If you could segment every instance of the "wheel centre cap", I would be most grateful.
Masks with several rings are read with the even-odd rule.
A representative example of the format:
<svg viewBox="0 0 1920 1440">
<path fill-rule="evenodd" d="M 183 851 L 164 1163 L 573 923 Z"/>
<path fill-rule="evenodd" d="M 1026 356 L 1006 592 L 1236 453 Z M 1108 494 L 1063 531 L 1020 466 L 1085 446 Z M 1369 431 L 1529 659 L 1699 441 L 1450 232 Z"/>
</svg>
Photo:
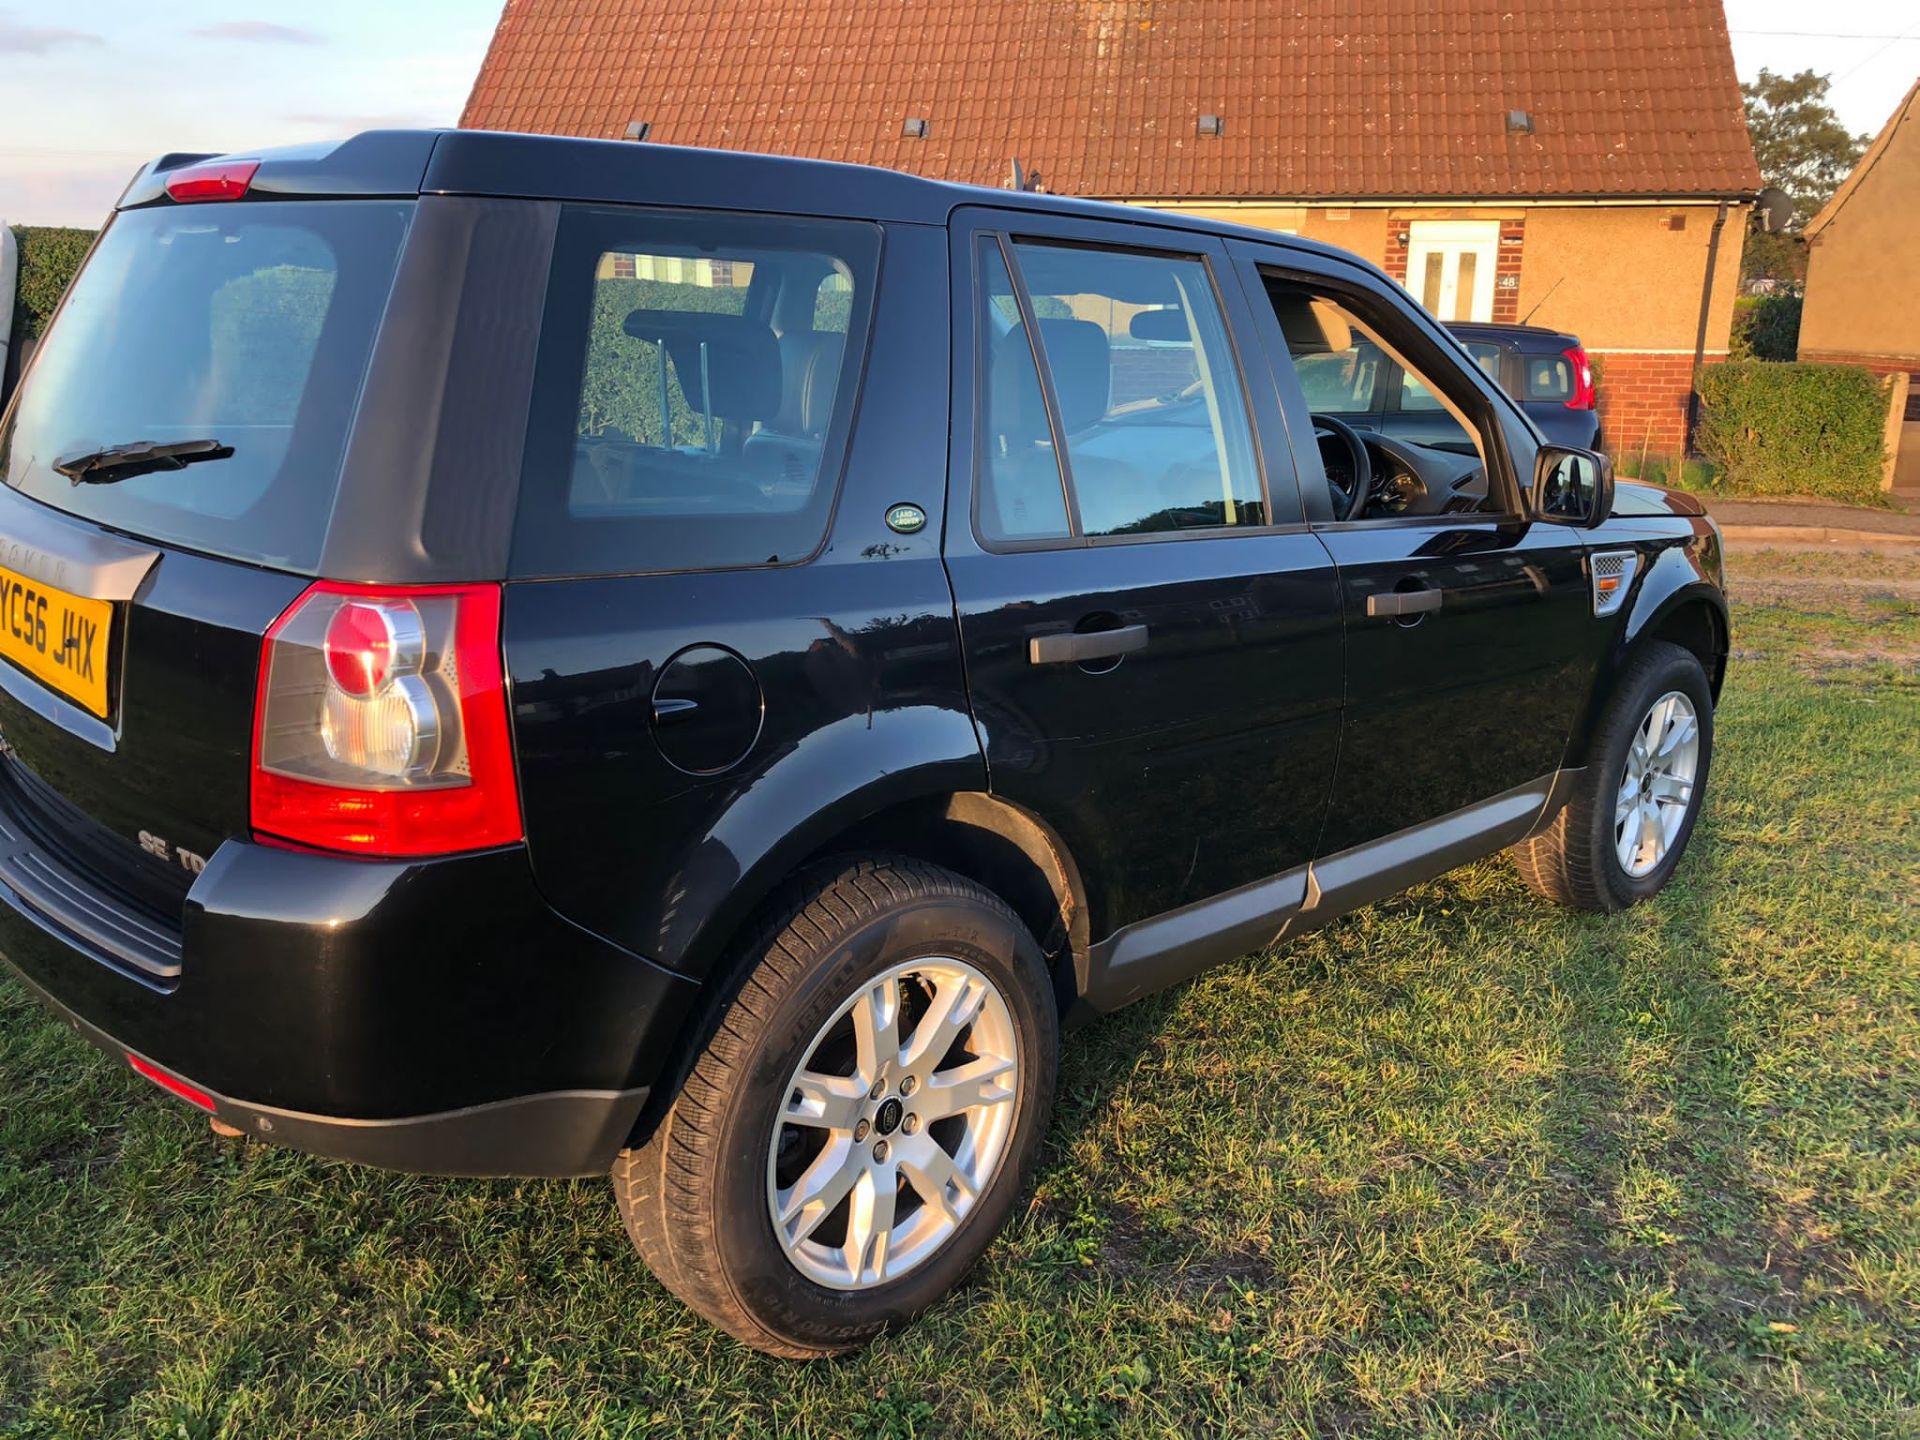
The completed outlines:
<svg viewBox="0 0 1920 1440">
<path fill-rule="evenodd" d="M 889 1098 L 879 1108 L 875 1117 L 875 1129 L 883 1136 L 891 1134 L 900 1125 L 904 1112 L 904 1107 L 897 1098 Z"/>
</svg>

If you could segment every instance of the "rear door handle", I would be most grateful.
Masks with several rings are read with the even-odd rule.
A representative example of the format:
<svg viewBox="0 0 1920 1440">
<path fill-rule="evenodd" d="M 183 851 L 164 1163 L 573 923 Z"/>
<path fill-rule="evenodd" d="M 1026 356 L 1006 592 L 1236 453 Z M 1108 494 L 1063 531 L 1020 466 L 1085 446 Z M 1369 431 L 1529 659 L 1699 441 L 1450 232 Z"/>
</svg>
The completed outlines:
<svg viewBox="0 0 1920 1440">
<path fill-rule="evenodd" d="M 1031 637 L 1029 641 L 1029 660 L 1031 664 L 1082 663 L 1091 660 L 1119 657 L 1146 647 L 1149 636 L 1148 627 L 1142 623 L 1103 631 L 1063 633 Z"/>
<path fill-rule="evenodd" d="M 1367 603 L 1367 613 L 1370 618 L 1388 618 L 1427 613 L 1441 608 L 1443 592 L 1437 588 L 1407 591 L 1382 592 L 1369 595 Z"/>
</svg>

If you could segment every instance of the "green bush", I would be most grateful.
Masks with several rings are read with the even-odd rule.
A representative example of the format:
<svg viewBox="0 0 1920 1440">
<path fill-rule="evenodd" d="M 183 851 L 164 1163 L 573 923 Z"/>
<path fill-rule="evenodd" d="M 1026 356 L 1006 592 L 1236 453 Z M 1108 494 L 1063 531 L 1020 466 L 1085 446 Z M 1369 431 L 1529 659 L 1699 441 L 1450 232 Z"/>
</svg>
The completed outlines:
<svg viewBox="0 0 1920 1440">
<path fill-rule="evenodd" d="M 19 250 L 18 288 L 14 300 L 12 335 L 13 342 L 38 338 L 92 243 L 95 233 L 84 229 L 21 226 L 12 228 Z"/>
<path fill-rule="evenodd" d="M 742 313 L 746 302 L 747 289 L 636 279 L 602 279 L 595 285 L 593 317 L 580 401 L 579 433 L 596 436 L 610 428 L 632 439 L 655 445 L 701 443 L 705 437 L 703 415 L 687 403 L 676 372 L 669 371 L 668 403 L 672 438 L 667 437 L 659 410 L 659 355 L 655 345 L 626 335 L 623 324 L 630 312 L 642 309 L 675 312 Z"/>
<path fill-rule="evenodd" d="M 1697 448 L 1717 469 L 1719 490 L 1730 495 L 1801 494 L 1857 503 L 1878 503 L 1884 462 L 1884 432 L 1889 397 L 1883 381 L 1868 370 L 1853 366 L 1747 361 L 1708 366 L 1699 378 L 1702 409 Z"/>
<path fill-rule="evenodd" d="M 1777 291 L 1770 294 L 1745 298 L 1736 302 L 1732 341 L 1732 353 L 1734 359 L 1788 362 L 1796 360 L 1803 302 L 1801 294 L 1790 291 Z"/>
</svg>

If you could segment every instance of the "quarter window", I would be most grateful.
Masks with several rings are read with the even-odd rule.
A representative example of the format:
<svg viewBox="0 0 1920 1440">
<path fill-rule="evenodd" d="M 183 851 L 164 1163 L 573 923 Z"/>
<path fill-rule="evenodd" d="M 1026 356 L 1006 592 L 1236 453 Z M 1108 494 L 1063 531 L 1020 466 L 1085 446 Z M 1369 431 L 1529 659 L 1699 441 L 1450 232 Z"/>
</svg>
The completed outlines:
<svg viewBox="0 0 1920 1440">
<path fill-rule="evenodd" d="M 1568 401 L 1574 396 L 1575 384 L 1572 365 L 1566 357 L 1558 355 L 1528 355 L 1524 357 L 1527 376 L 1527 399 L 1534 401 Z"/>
<path fill-rule="evenodd" d="M 811 554 L 825 533 L 851 406 L 851 385 L 871 297 L 877 242 L 873 226 L 852 223 L 580 209 L 562 215 L 540 354 L 512 568 L 520 576 L 697 569 L 792 562 Z"/>
<path fill-rule="evenodd" d="M 1243 387 L 1205 263 L 1194 259 L 1022 242 L 1013 246 L 1052 391 L 1052 417 L 1040 400 L 1024 324 L 996 248 L 985 266 L 988 455 L 982 525 L 990 539 L 1045 539 L 1070 533 L 1095 538 L 1267 524 L 1267 512 Z M 1048 484 L 1057 482 L 1061 450 L 1074 504 L 1068 517 L 1054 507 Z"/>
</svg>

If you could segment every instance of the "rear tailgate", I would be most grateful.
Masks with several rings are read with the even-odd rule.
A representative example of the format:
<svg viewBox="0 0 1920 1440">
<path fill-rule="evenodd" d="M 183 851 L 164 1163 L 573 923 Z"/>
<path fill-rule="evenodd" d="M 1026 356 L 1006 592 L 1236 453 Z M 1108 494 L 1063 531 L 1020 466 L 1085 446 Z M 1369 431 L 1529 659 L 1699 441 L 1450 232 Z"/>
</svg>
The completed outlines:
<svg viewBox="0 0 1920 1440">
<path fill-rule="evenodd" d="M 181 908 L 191 881 L 223 838 L 247 830 L 248 745 L 262 632 L 304 587 L 302 579 L 180 552 L 134 552 L 139 581 L 127 598 L 96 599 L 123 588 L 63 559 L 84 551 L 90 539 L 115 537 L 69 525 L 62 535 L 32 503 L 0 490 L 0 556 L 11 562 L 0 575 L 14 613 L 42 604 L 58 610 L 67 596 L 93 598 L 108 611 L 101 655 L 108 713 L 104 719 L 8 657 L 0 660 L 0 879 L 20 902 L 151 981 L 170 982 L 177 973 Z M 30 626 L 0 621 L 0 641 L 17 643 Z"/>
<path fill-rule="evenodd" d="M 249 752 L 262 635 L 318 572 L 348 440 L 415 203 L 409 200 L 269 200 L 140 208 L 117 215 L 73 287 L 0 428 L 0 696 L 0 881 L 19 902 L 152 983 L 175 978 L 182 904 L 194 874 L 224 838 L 248 831 Z"/>
</svg>

